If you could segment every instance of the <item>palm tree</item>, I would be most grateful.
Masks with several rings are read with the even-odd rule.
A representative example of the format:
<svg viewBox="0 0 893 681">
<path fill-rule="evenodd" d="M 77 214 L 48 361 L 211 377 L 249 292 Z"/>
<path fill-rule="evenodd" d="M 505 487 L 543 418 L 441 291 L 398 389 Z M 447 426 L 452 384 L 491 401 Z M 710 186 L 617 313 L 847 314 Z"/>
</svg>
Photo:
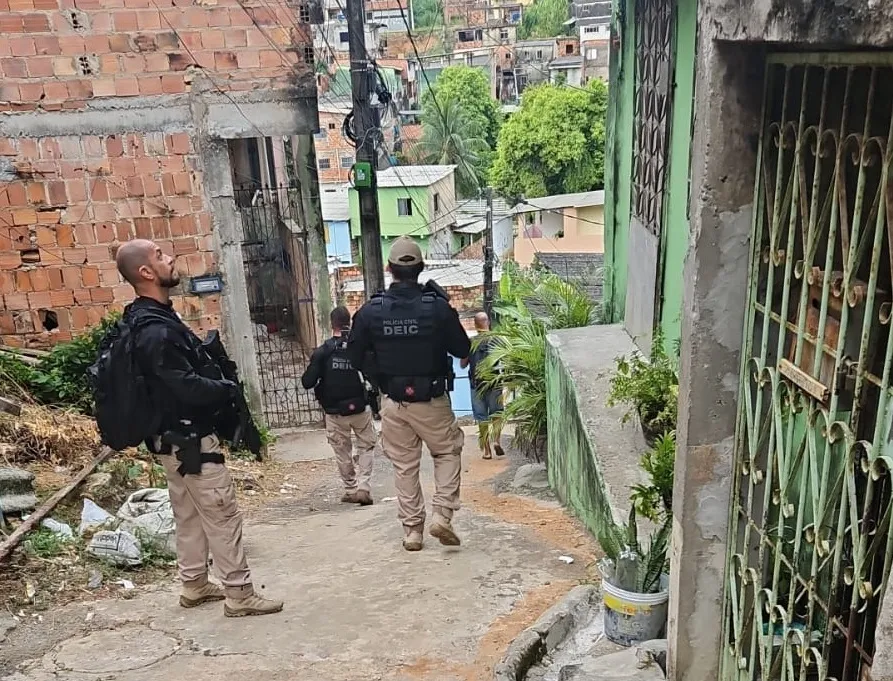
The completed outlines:
<svg viewBox="0 0 893 681">
<path fill-rule="evenodd" d="M 515 423 L 515 442 L 539 460 L 546 430 L 547 402 L 545 386 L 546 360 L 546 335 L 551 330 L 580 327 L 600 322 L 601 310 L 580 288 L 547 271 L 531 269 L 523 270 L 507 263 L 499 285 L 499 295 L 495 305 L 498 321 L 492 331 L 477 338 L 476 344 L 491 338 L 491 350 L 481 364 L 482 390 L 503 389 L 511 396 L 502 413 L 490 422 L 490 437 L 497 440 L 505 423 Z"/>
<path fill-rule="evenodd" d="M 484 138 L 480 125 L 465 114 L 460 104 L 456 100 L 442 103 L 423 118 L 423 133 L 420 145 L 421 157 L 425 163 L 456 166 L 457 188 L 459 195 L 465 197 L 477 195 L 483 180 L 485 159 L 490 150 Z"/>
</svg>

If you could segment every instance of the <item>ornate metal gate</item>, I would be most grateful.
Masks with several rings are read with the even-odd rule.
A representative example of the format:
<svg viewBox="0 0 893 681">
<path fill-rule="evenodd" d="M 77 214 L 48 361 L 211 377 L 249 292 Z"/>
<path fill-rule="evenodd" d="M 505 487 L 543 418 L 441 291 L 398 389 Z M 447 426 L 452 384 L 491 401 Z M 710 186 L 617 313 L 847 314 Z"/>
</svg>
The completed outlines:
<svg viewBox="0 0 893 681">
<path fill-rule="evenodd" d="M 295 185 L 271 188 L 253 188 L 236 191 L 236 204 L 241 213 L 244 233 L 242 250 L 260 379 L 264 413 L 268 425 L 272 427 L 290 427 L 320 422 L 322 415 L 312 394 L 302 388 L 300 378 L 317 341 L 313 298 L 306 234 L 294 216 L 300 215 L 300 188 Z"/>
<path fill-rule="evenodd" d="M 893 404 L 891 400 L 893 255 L 893 175 L 893 58 L 886 55 L 787 54 L 770 57 L 767 72 L 752 238 L 751 269 L 742 364 L 731 511 L 725 611 L 723 680 L 859 681 L 872 660 L 876 619 L 893 562 L 891 487 Z"/>
</svg>

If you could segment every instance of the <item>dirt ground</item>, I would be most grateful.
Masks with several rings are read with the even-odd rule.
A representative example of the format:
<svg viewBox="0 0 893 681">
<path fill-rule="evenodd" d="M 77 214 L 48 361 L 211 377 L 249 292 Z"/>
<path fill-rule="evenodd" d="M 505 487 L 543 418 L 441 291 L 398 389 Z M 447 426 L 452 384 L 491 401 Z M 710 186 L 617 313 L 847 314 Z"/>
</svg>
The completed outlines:
<svg viewBox="0 0 893 681">
<path fill-rule="evenodd" d="M 466 438 L 463 474 L 463 508 L 454 519 L 464 545 L 448 550 L 429 538 L 422 553 L 408 554 L 402 550 L 389 463 L 379 455 L 372 487 L 377 504 L 368 508 L 343 507 L 334 464 L 322 433 L 312 432 L 279 441 L 276 460 L 263 466 L 234 460 L 232 466 L 246 513 L 246 545 L 258 588 L 287 602 L 281 615 L 243 620 L 224 619 L 218 603 L 190 611 L 176 607 L 176 580 L 170 573 L 128 592 L 120 590 L 72 602 L 24 619 L 0 646 L 0 680 L 9 681 L 89 680 L 158 681 L 200 673 L 207 681 L 241 680 L 248 674 L 258 681 L 292 680 L 321 681 L 490 681 L 493 668 L 513 638 L 577 583 L 591 579 L 596 545 L 555 502 L 496 492 L 495 480 L 509 476 L 519 461 L 481 461 L 473 433 Z M 432 474 L 428 456 L 422 470 L 429 500 Z M 575 562 L 566 565 L 558 556 L 572 556 Z M 0 640 L 5 632 L 0 618 Z"/>
</svg>

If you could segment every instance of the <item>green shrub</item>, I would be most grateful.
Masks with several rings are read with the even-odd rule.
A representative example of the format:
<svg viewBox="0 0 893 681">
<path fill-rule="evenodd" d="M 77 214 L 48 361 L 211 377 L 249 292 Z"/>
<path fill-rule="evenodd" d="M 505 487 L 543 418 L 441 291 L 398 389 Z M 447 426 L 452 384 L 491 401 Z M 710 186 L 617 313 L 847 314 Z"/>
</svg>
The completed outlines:
<svg viewBox="0 0 893 681">
<path fill-rule="evenodd" d="M 618 359 L 616 371 L 612 378 L 608 406 L 622 403 L 631 407 L 624 417 L 624 422 L 637 413 L 647 437 L 653 439 L 669 431 L 675 430 L 677 418 L 678 382 L 676 363 L 665 351 L 662 336 L 656 332 L 652 344 L 652 353 L 650 361 L 638 352 Z"/>
<path fill-rule="evenodd" d="M 0 355 L 0 387 L 10 394 L 20 394 L 24 391 L 41 404 L 75 409 L 89 415 L 93 409 L 92 393 L 87 378 L 87 368 L 96 361 L 100 343 L 108 328 L 118 320 L 119 315 L 113 314 L 103 319 L 101 323 L 71 341 L 57 344 L 34 367 L 11 355 Z"/>
<path fill-rule="evenodd" d="M 656 522 L 672 512 L 672 500 L 676 446 L 675 431 L 671 431 L 656 439 L 654 444 L 641 458 L 640 465 L 649 476 L 649 485 L 633 485 L 631 499 L 639 515 Z"/>
<path fill-rule="evenodd" d="M 534 452 L 536 456 L 546 433 L 547 407 L 545 382 L 546 360 L 546 334 L 550 330 L 586 326 L 600 321 L 600 310 L 581 289 L 550 272 L 538 269 L 522 269 L 507 264 L 500 281 L 498 296 L 494 306 L 498 321 L 492 331 L 475 338 L 475 344 L 490 340 L 491 349 L 479 368 L 482 378 L 482 390 L 503 389 L 509 393 L 503 413 L 491 420 L 491 438 L 497 437 L 506 422 L 515 423 L 515 437 L 518 445 Z"/>
</svg>

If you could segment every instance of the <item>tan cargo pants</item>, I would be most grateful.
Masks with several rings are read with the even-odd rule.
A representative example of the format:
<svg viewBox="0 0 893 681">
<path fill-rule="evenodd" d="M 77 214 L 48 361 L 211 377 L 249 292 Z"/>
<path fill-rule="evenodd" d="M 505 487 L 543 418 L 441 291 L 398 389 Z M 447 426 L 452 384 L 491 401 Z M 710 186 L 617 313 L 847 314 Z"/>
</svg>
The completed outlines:
<svg viewBox="0 0 893 681">
<path fill-rule="evenodd" d="M 334 451 L 340 475 L 347 492 L 362 491 L 371 491 L 371 478 L 374 461 L 374 451 L 378 438 L 373 425 L 371 413 L 368 409 L 361 413 L 350 415 L 326 415 L 326 428 L 328 441 Z M 352 442 L 352 432 L 356 437 L 357 445 L 355 454 Z"/>
<path fill-rule="evenodd" d="M 185 584 L 200 585 L 207 582 L 208 572 L 207 566 L 209 551 L 213 555 L 214 567 L 229 598 L 244 597 L 253 591 L 250 572 L 242 543 L 242 515 L 237 505 L 235 489 L 230 473 L 224 464 L 203 463 L 201 475 L 181 475 L 176 471 L 180 464 L 174 454 L 159 457 L 165 469 L 176 528 L 177 559 L 180 579 Z M 218 437 L 212 435 L 201 439 L 201 452 L 220 452 Z"/>
<path fill-rule="evenodd" d="M 422 444 L 426 444 L 432 456 L 434 464 L 435 491 L 432 503 L 434 511 L 449 519 L 460 506 L 461 454 L 465 438 L 457 422 L 448 396 L 444 395 L 429 402 L 399 403 L 385 397 L 381 408 L 382 426 L 382 443 L 384 452 L 393 465 L 397 490 L 398 516 L 406 531 L 423 527 L 426 519 L 425 503 L 419 478 Z"/>
</svg>

